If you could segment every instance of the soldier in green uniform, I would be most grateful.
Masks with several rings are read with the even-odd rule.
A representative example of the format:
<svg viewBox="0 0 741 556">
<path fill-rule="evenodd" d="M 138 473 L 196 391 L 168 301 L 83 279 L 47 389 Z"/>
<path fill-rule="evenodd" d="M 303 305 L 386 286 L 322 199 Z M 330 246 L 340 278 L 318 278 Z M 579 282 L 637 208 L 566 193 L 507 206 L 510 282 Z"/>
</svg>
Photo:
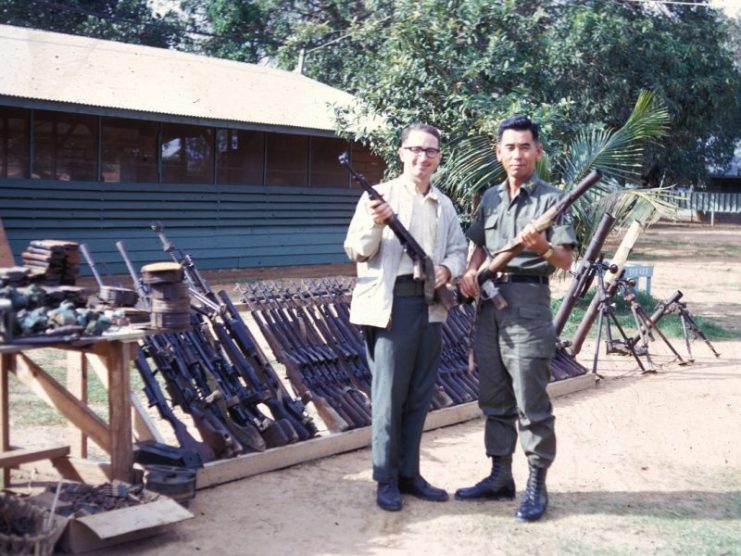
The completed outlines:
<svg viewBox="0 0 741 556">
<path fill-rule="evenodd" d="M 472 297 L 480 295 L 477 274 L 489 253 L 496 251 L 520 234 L 525 250 L 511 261 L 495 280 L 482 288 L 474 347 L 474 352 L 480 375 L 479 404 L 485 416 L 485 449 L 492 462 L 492 473 L 474 486 L 457 490 L 455 498 L 462 500 L 515 498 L 515 487 L 511 469 L 512 456 L 516 445 L 518 424 L 521 444 L 529 464 L 529 479 L 516 514 L 517 519 L 528 521 L 538 520 L 545 512 L 548 501 L 545 483 L 546 470 L 555 458 L 556 446 L 552 408 L 546 389 L 550 379 L 549 363 L 555 354 L 556 337 L 550 307 L 549 275 L 557 268 L 569 269 L 577 236 L 565 217 L 543 232 L 537 232 L 530 223 L 558 202 L 562 192 L 535 176 L 535 166 L 543 152 L 536 125 L 527 117 L 516 116 L 503 121 L 499 129 L 496 154 L 508 177 L 503 183 L 486 191 L 467 234 L 475 246 L 460 284 L 461 292 Z"/>
</svg>

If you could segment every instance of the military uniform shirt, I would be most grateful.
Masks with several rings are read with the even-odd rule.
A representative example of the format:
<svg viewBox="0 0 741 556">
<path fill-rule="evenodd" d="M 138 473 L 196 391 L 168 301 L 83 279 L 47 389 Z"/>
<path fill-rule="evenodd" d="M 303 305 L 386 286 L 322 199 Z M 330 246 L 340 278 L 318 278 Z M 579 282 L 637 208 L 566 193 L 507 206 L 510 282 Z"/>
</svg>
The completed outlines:
<svg viewBox="0 0 741 556">
<path fill-rule="evenodd" d="M 532 175 L 527 182 L 523 184 L 515 198 L 510 202 L 507 181 L 486 191 L 467 233 L 468 238 L 478 246 L 485 247 L 489 253 L 495 252 L 517 237 L 527 224 L 539 217 L 558 202 L 564 192 Z M 547 262 L 541 255 L 532 250 L 526 249 L 510 261 L 503 271 L 508 273 L 546 276 L 555 272 L 555 267 Z M 547 240 L 554 245 L 576 246 L 577 242 L 576 233 L 568 217 L 562 213 L 546 231 Z"/>
</svg>

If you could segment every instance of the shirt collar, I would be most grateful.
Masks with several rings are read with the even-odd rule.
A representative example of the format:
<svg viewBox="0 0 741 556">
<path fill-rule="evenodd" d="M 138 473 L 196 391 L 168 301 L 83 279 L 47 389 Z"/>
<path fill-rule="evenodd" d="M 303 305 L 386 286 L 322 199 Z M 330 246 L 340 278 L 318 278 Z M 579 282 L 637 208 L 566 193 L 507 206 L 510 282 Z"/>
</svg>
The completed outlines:
<svg viewBox="0 0 741 556">
<path fill-rule="evenodd" d="M 418 193 L 416 186 L 413 181 L 402 178 L 400 180 L 405 190 L 408 194 L 415 197 Z M 428 192 L 424 199 L 428 198 L 436 202 L 439 202 L 439 190 L 435 186 L 431 184 Z"/>
<path fill-rule="evenodd" d="M 542 181 L 538 178 L 535 173 L 530 176 L 526 182 L 521 185 L 520 189 L 521 193 L 518 193 L 518 197 L 523 192 L 528 196 L 532 195 L 534 191 Z M 508 199 L 508 181 L 506 178 L 498 187 L 499 194 L 501 198 Z"/>
</svg>

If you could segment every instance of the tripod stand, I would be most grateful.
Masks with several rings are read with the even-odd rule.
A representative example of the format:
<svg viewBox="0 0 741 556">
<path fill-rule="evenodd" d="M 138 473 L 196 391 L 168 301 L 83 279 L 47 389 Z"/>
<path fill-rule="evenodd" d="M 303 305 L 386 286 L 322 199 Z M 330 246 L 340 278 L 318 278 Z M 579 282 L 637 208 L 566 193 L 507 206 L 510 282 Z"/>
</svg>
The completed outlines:
<svg viewBox="0 0 741 556">
<path fill-rule="evenodd" d="M 693 362 L 694 358 L 691 350 L 690 341 L 690 332 L 694 335 L 693 339 L 702 338 L 716 357 L 721 356 L 714 348 L 707 337 L 702 331 L 699 326 L 692 317 L 689 311 L 686 307 L 686 303 L 676 301 L 666 312 L 669 314 L 676 311 L 679 315 L 683 330 L 685 342 L 689 358 L 689 362 Z"/>
<path fill-rule="evenodd" d="M 632 314 L 638 330 L 638 336 L 632 338 L 627 340 L 634 349 L 638 339 L 642 340 L 640 354 L 645 356 L 652 368 L 654 366 L 649 354 L 648 344 L 649 340 L 654 340 L 651 330 L 654 330 L 661 338 L 678 360 L 680 365 L 688 365 L 687 361 L 683 360 L 681 356 L 658 327 L 657 325 L 638 302 L 635 292 L 635 281 L 620 279 L 618 281 L 622 287 L 624 299 L 629 303 Z"/>
<path fill-rule="evenodd" d="M 622 337 L 622 344 L 634 358 L 643 373 L 656 372 L 650 360 L 651 368 L 647 370 L 640 359 L 634 348 L 633 343 L 628 338 L 624 330 L 620 324 L 615 313 L 614 297 L 618 290 L 620 280 L 616 280 L 606 290 L 604 280 L 604 272 L 609 269 L 612 273 L 618 272 L 616 265 L 609 265 L 601 261 L 592 263 L 597 279 L 597 295 L 599 296 L 597 334 L 593 364 L 592 373 L 602 378 L 596 371 L 597 367 L 602 331 L 604 325 L 607 337 L 606 344 L 606 353 L 616 353 L 626 354 L 623 350 L 615 349 L 616 340 L 612 339 L 611 323 L 615 325 Z"/>
</svg>

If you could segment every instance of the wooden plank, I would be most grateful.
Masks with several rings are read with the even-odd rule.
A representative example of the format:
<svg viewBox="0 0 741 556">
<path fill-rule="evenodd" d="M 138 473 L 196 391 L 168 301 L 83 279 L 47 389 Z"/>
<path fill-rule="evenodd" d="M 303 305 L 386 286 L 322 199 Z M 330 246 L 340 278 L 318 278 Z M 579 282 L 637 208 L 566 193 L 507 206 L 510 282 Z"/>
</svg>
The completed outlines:
<svg viewBox="0 0 741 556">
<path fill-rule="evenodd" d="M 15 266 L 15 262 L 12 250 L 9 243 L 2 220 L 0 217 L 0 267 L 11 267 Z"/>
<path fill-rule="evenodd" d="M 197 472 L 197 488 L 200 489 L 309 461 L 358 449 L 368 447 L 371 441 L 371 430 L 369 426 L 340 433 L 331 434 L 302 442 L 251 454 L 241 455 L 231 459 L 209 462 Z M 461 423 L 470 420 L 479 418 L 483 415 L 476 401 L 429 412 L 425 421 L 425 431 Z M 549 384 L 548 391 L 552 399 L 595 385 L 595 375 L 582 375 Z"/>
<path fill-rule="evenodd" d="M 83 352 L 70 350 L 66 352 L 67 364 L 66 386 L 67 390 L 85 405 L 88 406 L 88 368 L 87 361 Z M 88 449 L 87 436 L 71 423 L 68 423 L 68 432 L 71 451 L 72 455 L 84 458 L 88 456 Z"/>
<path fill-rule="evenodd" d="M 22 464 L 47 459 L 52 460 L 69 455 L 70 451 L 70 447 L 65 445 L 63 446 L 56 446 L 44 448 L 30 449 L 18 449 L 7 451 L 0 453 L 0 467 L 5 468 L 17 467 Z"/>
<path fill-rule="evenodd" d="M 8 373 L 15 371 L 15 356 L 11 354 L 3 354 L 0 354 L 0 451 L 4 452 L 10 449 L 9 429 L 10 425 L 9 414 L 9 402 Z M 1 482 L 0 487 L 4 488 L 10 485 L 10 468 L 3 468 L 0 478 Z"/>
<path fill-rule="evenodd" d="M 108 428 L 104 421 L 71 394 L 51 376 L 42 369 L 24 353 L 18 353 L 16 357 L 16 365 L 15 374 L 21 382 L 34 392 L 38 397 L 57 410 L 86 434 L 104 450 L 109 453 L 111 452 L 111 444 Z"/>
<path fill-rule="evenodd" d="M 131 405 L 130 394 L 130 369 L 131 349 L 132 345 L 118 341 L 98 344 L 100 354 L 108 371 L 109 432 L 111 467 L 111 478 L 132 482 L 133 459 Z"/>
</svg>

